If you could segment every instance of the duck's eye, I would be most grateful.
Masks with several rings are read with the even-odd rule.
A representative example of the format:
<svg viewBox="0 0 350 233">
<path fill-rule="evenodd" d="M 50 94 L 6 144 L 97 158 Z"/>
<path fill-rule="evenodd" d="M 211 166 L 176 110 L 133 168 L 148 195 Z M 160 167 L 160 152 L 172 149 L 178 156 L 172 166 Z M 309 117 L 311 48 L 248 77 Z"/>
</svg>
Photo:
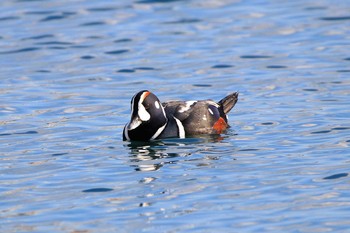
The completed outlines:
<svg viewBox="0 0 350 233">
<path fill-rule="evenodd" d="M 150 105 L 147 103 L 145 103 L 143 104 L 146 110 L 150 108 Z"/>
</svg>

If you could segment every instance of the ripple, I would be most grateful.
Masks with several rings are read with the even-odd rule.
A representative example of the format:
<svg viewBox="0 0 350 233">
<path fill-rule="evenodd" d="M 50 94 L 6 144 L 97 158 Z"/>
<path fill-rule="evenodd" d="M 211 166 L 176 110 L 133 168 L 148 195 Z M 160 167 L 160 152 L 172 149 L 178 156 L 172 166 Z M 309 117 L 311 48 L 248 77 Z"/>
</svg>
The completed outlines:
<svg viewBox="0 0 350 233">
<path fill-rule="evenodd" d="M 40 50 L 40 48 L 38 47 L 27 47 L 29 48 L 25 48 L 16 50 L 12 50 L 8 51 L 0 52 L 0 54 L 13 54 L 17 53 L 30 52 L 38 50 Z"/>
<path fill-rule="evenodd" d="M 13 134 L 7 133 L 1 133 L 0 136 L 9 136 Z"/>
<path fill-rule="evenodd" d="M 114 43 L 121 43 L 130 42 L 133 40 L 128 38 L 124 38 L 122 39 L 114 40 Z"/>
<path fill-rule="evenodd" d="M 46 15 L 55 13 L 55 11 L 28 11 L 24 13 L 27 15 Z"/>
<path fill-rule="evenodd" d="M 51 154 L 51 156 L 60 156 L 70 154 L 68 153 L 53 153 L 55 154 Z"/>
<path fill-rule="evenodd" d="M 335 84 L 341 84 L 344 82 L 340 81 L 334 81 L 326 82 L 322 81 L 322 82 L 317 83 L 320 84 L 330 84 L 328 83 Z"/>
<path fill-rule="evenodd" d="M 323 99 L 319 101 L 326 102 L 336 102 L 339 100 L 335 99 Z"/>
<path fill-rule="evenodd" d="M 232 65 L 222 64 L 217 64 L 219 65 L 215 65 L 210 68 L 216 69 L 229 68 L 234 67 Z"/>
<path fill-rule="evenodd" d="M 313 88 L 306 88 L 301 90 L 304 90 L 302 91 L 315 92 L 320 90 Z"/>
<path fill-rule="evenodd" d="M 337 70 L 337 72 L 341 73 L 345 73 L 350 72 L 350 70 Z"/>
<path fill-rule="evenodd" d="M 335 179 L 342 178 L 348 176 L 348 173 L 340 173 L 336 174 L 329 176 L 322 178 L 324 179 L 328 179 L 326 180 L 331 179 Z"/>
<path fill-rule="evenodd" d="M 7 17 L 2 17 L 1 16 L 0 21 L 5 21 L 16 20 L 20 19 L 20 17 L 14 16 L 5 16 Z"/>
<path fill-rule="evenodd" d="M 87 192 L 85 193 L 90 192 L 106 192 L 113 191 L 113 189 L 109 188 L 93 188 L 92 189 L 88 189 L 81 191 L 83 192 Z"/>
<path fill-rule="evenodd" d="M 194 84 L 191 86 L 198 87 L 212 87 L 212 85 L 208 84 Z"/>
<path fill-rule="evenodd" d="M 38 134 L 38 132 L 36 131 L 31 130 L 29 131 L 20 132 L 12 133 L 4 133 L 0 134 L 0 136 L 4 136 L 17 135 L 21 135 L 34 134 Z"/>
<path fill-rule="evenodd" d="M 89 60 L 95 58 L 94 56 L 88 55 L 84 55 L 86 56 L 81 56 L 80 58 L 85 60 Z"/>
<path fill-rule="evenodd" d="M 119 8 L 115 7 L 112 7 L 112 6 L 110 7 L 97 7 L 89 8 L 86 10 L 93 12 L 100 12 L 113 11 Z"/>
<path fill-rule="evenodd" d="M 310 133 L 312 134 L 324 134 L 329 133 L 332 131 L 330 130 L 324 130 L 320 131 L 316 131 Z"/>
<path fill-rule="evenodd" d="M 117 55 L 129 52 L 129 50 L 125 49 L 120 49 L 122 50 L 118 50 L 108 51 L 104 53 L 106 54 L 113 55 Z"/>
<path fill-rule="evenodd" d="M 121 69 L 116 72 L 123 73 L 132 73 L 136 71 L 133 69 Z"/>
<path fill-rule="evenodd" d="M 329 130 L 325 130 L 315 131 L 311 132 L 311 134 L 324 134 L 329 133 L 333 131 L 337 131 L 350 130 L 350 127 L 344 127 L 338 126 L 340 127 L 335 127 Z"/>
<path fill-rule="evenodd" d="M 194 23 L 201 22 L 201 20 L 197 19 L 187 18 L 183 18 L 185 19 L 181 19 L 176 21 L 165 22 L 165 24 L 183 24 Z"/>
<path fill-rule="evenodd" d="M 270 66 L 266 66 L 266 68 L 273 69 L 278 69 L 289 68 L 287 66 L 279 65 L 268 65 Z"/>
<path fill-rule="evenodd" d="M 333 17 L 323 17 L 319 18 L 322 20 L 331 21 L 337 21 L 350 20 L 350 16 L 337 16 Z"/>
<path fill-rule="evenodd" d="M 51 73 L 51 71 L 49 70 L 36 70 L 37 73 Z"/>
<path fill-rule="evenodd" d="M 44 34 L 42 35 L 34 36 L 21 39 L 23 40 L 38 40 L 42 39 L 51 38 L 55 36 L 51 34 Z"/>
<path fill-rule="evenodd" d="M 307 10 L 311 10 L 309 11 L 316 10 L 323 10 L 327 9 L 327 7 L 319 6 L 315 6 L 313 7 L 307 7 L 303 9 Z"/>
<path fill-rule="evenodd" d="M 59 46 L 51 46 L 46 48 L 54 50 L 60 50 L 67 49 L 67 47 Z"/>
<path fill-rule="evenodd" d="M 151 67 L 137 67 L 133 69 L 138 70 L 145 70 L 143 71 L 152 70 L 157 70 L 155 68 Z"/>
<path fill-rule="evenodd" d="M 350 128 L 350 127 L 336 127 L 332 128 L 332 130 L 349 130 Z"/>
<path fill-rule="evenodd" d="M 106 23 L 102 21 L 92 21 L 94 22 L 89 22 L 81 24 L 79 25 L 82 26 L 96 26 L 105 25 Z"/>
<path fill-rule="evenodd" d="M 246 152 L 255 151 L 259 151 L 259 149 L 249 148 L 245 149 L 241 149 L 238 151 Z"/>
<path fill-rule="evenodd" d="M 17 0 L 17 2 L 37 2 L 44 1 L 46 0 Z"/>
<path fill-rule="evenodd" d="M 48 16 L 40 20 L 40 22 L 45 22 L 50 21 L 59 20 L 67 18 L 72 15 L 74 15 L 77 13 L 73 12 L 62 12 L 61 14 L 57 14 Z"/>
<path fill-rule="evenodd" d="M 57 20 L 63 19 L 67 17 L 68 16 L 60 15 L 50 15 L 52 16 L 48 16 L 40 20 L 42 22 Z"/>
<path fill-rule="evenodd" d="M 105 37 L 98 35 L 90 35 L 92 36 L 88 36 L 85 38 L 90 39 L 102 39 Z"/>
<path fill-rule="evenodd" d="M 264 125 L 265 126 L 270 125 L 274 125 L 277 123 L 271 122 L 262 122 L 264 123 L 260 123 L 260 125 Z"/>
<path fill-rule="evenodd" d="M 74 48 L 83 49 L 93 47 L 90 45 L 76 45 L 74 44 L 70 46 L 70 48 Z"/>
<path fill-rule="evenodd" d="M 149 71 L 156 70 L 155 68 L 151 67 L 135 67 L 137 68 L 129 69 L 127 68 L 118 70 L 115 72 L 128 73 L 132 73 L 138 71 L 136 70 L 145 71 Z"/>
<path fill-rule="evenodd" d="M 36 131 L 31 131 L 33 130 L 29 131 L 28 131 L 16 133 L 14 134 L 38 134 L 38 132 Z"/>
<path fill-rule="evenodd" d="M 244 55 L 240 56 L 240 58 L 245 59 L 261 59 L 272 58 L 272 56 L 262 55 Z"/>
<path fill-rule="evenodd" d="M 40 42 L 34 43 L 37 45 L 73 45 L 73 43 L 69 42 L 53 41 L 48 41 L 44 42 Z"/>
<path fill-rule="evenodd" d="M 150 4 L 155 3 L 168 3 L 180 1 L 184 1 L 182 0 L 140 0 L 142 1 L 137 1 L 137 3 L 152 3 Z"/>
</svg>

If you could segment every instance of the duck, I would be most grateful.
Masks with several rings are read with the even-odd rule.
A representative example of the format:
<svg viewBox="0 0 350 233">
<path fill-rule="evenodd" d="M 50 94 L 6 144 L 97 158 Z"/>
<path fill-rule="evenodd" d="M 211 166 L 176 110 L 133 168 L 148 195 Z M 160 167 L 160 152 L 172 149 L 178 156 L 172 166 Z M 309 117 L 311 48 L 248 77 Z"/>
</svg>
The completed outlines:
<svg viewBox="0 0 350 233">
<path fill-rule="evenodd" d="M 167 138 L 182 138 L 191 137 L 204 134 L 222 134 L 230 127 L 228 123 L 228 114 L 238 101 L 239 92 L 234 92 L 226 96 L 217 102 L 210 99 L 204 100 L 180 101 L 180 100 L 164 102 L 162 103 L 156 95 L 148 90 L 142 90 L 135 94 L 131 100 L 131 116 L 130 120 L 125 126 L 123 132 L 123 141 L 148 141 Z"/>
</svg>

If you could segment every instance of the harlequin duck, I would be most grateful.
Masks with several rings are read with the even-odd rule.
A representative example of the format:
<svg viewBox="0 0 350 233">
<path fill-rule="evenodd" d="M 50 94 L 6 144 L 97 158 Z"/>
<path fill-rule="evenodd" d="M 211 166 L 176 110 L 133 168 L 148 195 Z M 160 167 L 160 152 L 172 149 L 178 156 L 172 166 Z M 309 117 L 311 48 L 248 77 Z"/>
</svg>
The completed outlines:
<svg viewBox="0 0 350 233">
<path fill-rule="evenodd" d="M 229 127 L 228 123 L 227 114 L 235 105 L 238 100 L 238 92 L 232 93 L 221 100 L 217 103 L 212 100 L 186 101 L 172 101 L 161 103 L 156 95 L 147 90 L 143 90 L 134 95 L 131 101 L 131 119 L 129 123 L 125 125 L 123 132 L 123 140 L 132 141 L 146 141 L 156 139 L 169 138 L 173 137 L 184 138 L 187 136 L 202 134 L 221 134 Z"/>
</svg>

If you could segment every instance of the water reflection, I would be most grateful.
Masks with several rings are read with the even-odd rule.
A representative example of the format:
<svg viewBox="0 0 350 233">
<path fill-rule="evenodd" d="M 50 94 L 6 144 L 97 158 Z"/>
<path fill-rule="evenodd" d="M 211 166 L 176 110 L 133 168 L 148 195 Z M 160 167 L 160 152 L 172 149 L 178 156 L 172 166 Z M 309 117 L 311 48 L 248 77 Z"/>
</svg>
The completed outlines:
<svg viewBox="0 0 350 233">
<path fill-rule="evenodd" d="M 224 137 L 217 135 L 204 135 L 204 136 L 193 138 L 177 139 L 179 138 L 159 140 L 148 142 L 130 142 L 124 146 L 129 148 L 130 160 L 131 166 L 135 168 L 136 171 L 154 171 L 159 169 L 165 164 L 171 164 L 175 163 L 181 159 L 179 158 L 187 157 L 196 152 L 200 151 L 205 144 L 218 142 L 224 139 Z"/>
</svg>

